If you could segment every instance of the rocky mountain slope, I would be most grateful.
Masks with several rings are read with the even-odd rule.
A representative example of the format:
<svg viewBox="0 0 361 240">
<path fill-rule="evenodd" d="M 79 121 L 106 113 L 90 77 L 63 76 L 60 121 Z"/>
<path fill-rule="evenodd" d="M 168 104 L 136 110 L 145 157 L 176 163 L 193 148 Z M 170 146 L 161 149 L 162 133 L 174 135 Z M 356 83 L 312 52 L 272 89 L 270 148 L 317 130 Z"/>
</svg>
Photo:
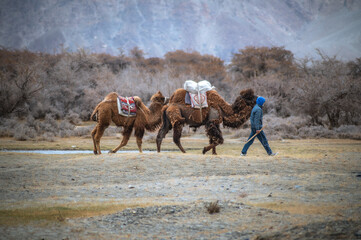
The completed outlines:
<svg viewBox="0 0 361 240">
<path fill-rule="evenodd" d="M 66 0 L 33 1 L 11 0 L 1 0 L 0 5 L 0 45 L 5 47 L 18 48 L 27 48 L 31 50 L 51 52 L 59 50 L 61 46 L 73 50 L 83 48 L 98 52 L 119 53 L 119 49 L 128 50 L 136 46 L 144 50 L 148 57 L 153 56 L 162 57 L 165 53 L 179 49 L 199 51 L 203 54 L 212 54 L 229 61 L 233 53 L 246 46 L 283 46 L 295 53 L 296 57 L 310 56 L 315 53 L 314 49 L 319 48 L 332 55 L 336 54 L 340 57 L 346 59 L 352 59 L 359 56 L 361 49 L 361 1 L 355 0 L 258 0 L 246 1 L 224 0 L 134 0 L 112 1 L 84 0 L 74 1 Z"/>
</svg>

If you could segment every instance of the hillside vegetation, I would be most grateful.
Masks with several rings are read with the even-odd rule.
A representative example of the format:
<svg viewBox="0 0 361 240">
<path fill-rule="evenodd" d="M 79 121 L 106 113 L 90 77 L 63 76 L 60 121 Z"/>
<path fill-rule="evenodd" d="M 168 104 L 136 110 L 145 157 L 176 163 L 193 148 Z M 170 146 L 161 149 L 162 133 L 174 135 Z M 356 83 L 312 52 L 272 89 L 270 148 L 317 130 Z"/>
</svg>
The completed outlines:
<svg viewBox="0 0 361 240">
<path fill-rule="evenodd" d="M 220 58 L 210 55 L 203 55 L 196 51 L 190 52 L 178 50 L 165 54 L 163 58 L 147 58 L 140 48 L 134 48 L 126 55 L 122 50 L 117 56 L 89 52 L 83 49 L 73 52 L 63 49 L 59 54 L 49 54 L 20 50 L 0 49 L 0 97 L 1 101 L 0 112 L 1 118 L 0 137 L 14 137 L 19 140 L 38 139 L 51 139 L 58 136 L 63 137 L 89 135 L 91 126 L 76 127 L 89 120 L 90 115 L 95 106 L 110 92 L 114 91 L 124 96 L 140 96 L 147 105 L 151 96 L 159 90 L 168 97 L 176 89 L 182 87 L 185 80 L 190 79 L 197 81 L 207 79 L 228 102 L 232 102 L 237 96 L 240 90 L 251 87 L 257 95 L 261 95 L 267 98 L 265 109 L 265 121 L 268 126 L 268 133 L 277 138 L 324 137 L 360 138 L 360 102 L 359 97 L 361 93 L 361 57 L 347 63 L 316 50 L 320 60 L 309 58 L 295 59 L 293 53 L 281 47 L 255 47 L 249 46 L 233 54 L 232 62 L 227 66 Z M 244 136 L 248 134 L 242 129 L 234 133 L 234 137 Z"/>
</svg>

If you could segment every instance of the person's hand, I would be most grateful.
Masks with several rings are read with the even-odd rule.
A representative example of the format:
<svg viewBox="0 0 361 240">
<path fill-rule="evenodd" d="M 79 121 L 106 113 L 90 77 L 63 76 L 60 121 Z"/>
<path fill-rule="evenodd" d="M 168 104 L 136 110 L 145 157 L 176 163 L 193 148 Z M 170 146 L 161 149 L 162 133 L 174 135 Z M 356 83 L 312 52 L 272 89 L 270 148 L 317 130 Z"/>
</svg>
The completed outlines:
<svg viewBox="0 0 361 240">
<path fill-rule="evenodd" d="M 256 130 L 256 132 L 258 135 L 261 131 L 262 130 Z"/>
</svg>

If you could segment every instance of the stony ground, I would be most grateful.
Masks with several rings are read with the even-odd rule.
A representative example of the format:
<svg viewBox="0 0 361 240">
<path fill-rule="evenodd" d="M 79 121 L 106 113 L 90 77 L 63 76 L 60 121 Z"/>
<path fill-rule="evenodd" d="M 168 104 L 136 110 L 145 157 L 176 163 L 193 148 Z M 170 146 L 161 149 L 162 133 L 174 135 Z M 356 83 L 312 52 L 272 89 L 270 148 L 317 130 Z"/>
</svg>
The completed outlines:
<svg viewBox="0 0 361 240">
<path fill-rule="evenodd" d="M 258 143 L 252 146 L 247 157 L 238 157 L 240 141 L 234 140 L 219 148 L 219 156 L 201 155 L 197 148 L 183 155 L 179 151 L 159 153 L 124 153 L 95 155 L 48 155 L 0 152 L 0 223 L 1 239 L 361 239 L 361 142 L 344 140 L 322 140 L 302 141 L 292 140 L 271 142 L 271 146 L 280 153 L 277 157 L 268 157 Z M 219 212 L 210 214 L 208 210 L 211 203 L 219 207 Z M 185 145 L 191 148 L 193 144 L 190 138 Z"/>
</svg>

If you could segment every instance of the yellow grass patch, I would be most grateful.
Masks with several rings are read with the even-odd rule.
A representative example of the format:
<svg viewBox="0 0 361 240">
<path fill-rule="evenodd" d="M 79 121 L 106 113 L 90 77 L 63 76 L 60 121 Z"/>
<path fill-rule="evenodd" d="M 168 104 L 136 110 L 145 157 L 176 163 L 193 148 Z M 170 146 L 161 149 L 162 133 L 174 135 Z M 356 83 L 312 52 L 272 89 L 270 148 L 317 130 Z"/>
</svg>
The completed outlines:
<svg viewBox="0 0 361 240">
<path fill-rule="evenodd" d="M 45 222 L 47 221 L 54 222 L 62 222 L 69 218 L 86 218 L 90 217 L 110 214 L 122 211 L 128 208 L 147 207 L 155 205 L 151 203 L 111 203 L 113 202 L 103 203 L 98 202 L 96 203 L 91 203 L 63 204 L 51 206 L 41 206 L 22 208 L 10 209 L 4 210 L 0 210 L 0 225 L 16 225 Z"/>
<path fill-rule="evenodd" d="M 341 205 L 323 204 L 314 205 L 302 203 L 300 201 L 299 203 L 295 202 L 290 203 L 276 202 L 265 202 L 261 203 L 246 203 L 249 205 L 256 207 L 270 209 L 276 211 L 282 211 L 287 212 L 291 214 L 314 215 L 332 215 L 337 216 L 341 210 L 345 208 L 345 207 Z M 361 206 L 361 204 L 357 206 L 354 207 L 356 208 Z M 348 209 L 351 206 L 347 206 Z"/>
</svg>

